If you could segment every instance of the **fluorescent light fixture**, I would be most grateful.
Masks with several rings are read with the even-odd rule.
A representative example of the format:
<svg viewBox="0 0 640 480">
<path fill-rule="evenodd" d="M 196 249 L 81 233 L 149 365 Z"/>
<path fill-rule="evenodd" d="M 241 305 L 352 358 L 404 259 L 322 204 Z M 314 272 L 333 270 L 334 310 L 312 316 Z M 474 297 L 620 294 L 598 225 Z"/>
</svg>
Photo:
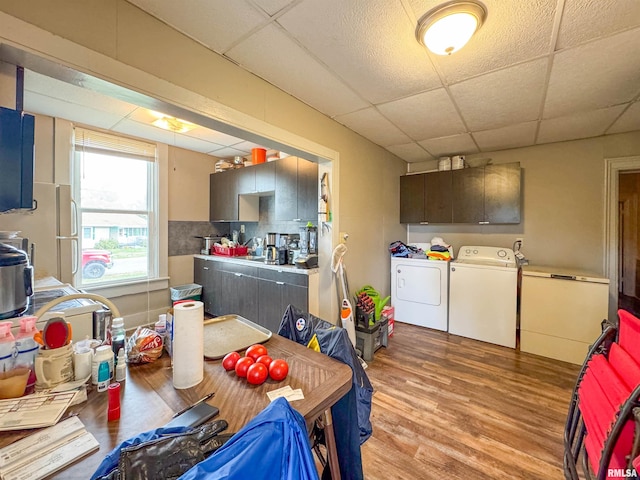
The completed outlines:
<svg viewBox="0 0 640 480">
<path fill-rule="evenodd" d="M 439 55 L 449 55 L 461 49 L 481 26 L 486 16 L 486 8 L 481 4 L 474 1 L 453 1 L 439 6 L 431 10 L 421 17 L 416 28 L 416 38 L 432 52 Z"/>
<path fill-rule="evenodd" d="M 189 131 L 199 126 L 198 125 L 173 117 L 164 114 L 156 111 L 149 110 L 149 113 L 157 119 L 151 123 L 153 125 L 160 128 L 178 133 L 184 133 Z"/>
</svg>

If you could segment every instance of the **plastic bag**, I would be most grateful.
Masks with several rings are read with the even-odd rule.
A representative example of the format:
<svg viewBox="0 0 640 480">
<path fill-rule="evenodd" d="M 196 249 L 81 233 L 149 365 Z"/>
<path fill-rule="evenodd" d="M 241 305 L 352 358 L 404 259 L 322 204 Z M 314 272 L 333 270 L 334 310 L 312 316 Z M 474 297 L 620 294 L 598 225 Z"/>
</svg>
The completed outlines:
<svg viewBox="0 0 640 480">
<path fill-rule="evenodd" d="M 154 361 L 162 355 L 163 343 L 163 339 L 161 335 L 153 330 L 145 327 L 138 327 L 132 336 L 128 338 L 127 347 L 127 355 L 128 363 L 132 364 L 141 363 L 149 363 Z"/>
</svg>

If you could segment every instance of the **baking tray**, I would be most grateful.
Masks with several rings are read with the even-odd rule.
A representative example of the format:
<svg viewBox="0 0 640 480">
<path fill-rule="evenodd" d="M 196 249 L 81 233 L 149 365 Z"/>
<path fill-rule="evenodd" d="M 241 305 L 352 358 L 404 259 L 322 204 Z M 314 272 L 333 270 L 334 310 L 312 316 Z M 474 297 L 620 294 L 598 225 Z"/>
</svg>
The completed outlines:
<svg viewBox="0 0 640 480">
<path fill-rule="evenodd" d="M 229 352 L 242 350 L 254 344 L 263 343 L 271 338 L 272 332 L 239 315 L 229 314 L 204 321 L 204 357 L 208 359 L 219 359 L 223 357 Z"/>
</svg>

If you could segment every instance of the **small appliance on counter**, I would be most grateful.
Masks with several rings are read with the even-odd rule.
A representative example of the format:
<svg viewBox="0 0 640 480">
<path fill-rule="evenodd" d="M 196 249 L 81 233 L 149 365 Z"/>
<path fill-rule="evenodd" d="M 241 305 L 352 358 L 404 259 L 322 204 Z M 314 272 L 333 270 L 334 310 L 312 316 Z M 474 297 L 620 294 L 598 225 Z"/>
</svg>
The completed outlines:
<svg viewBox="0 0 640 480">
<path fill-rule="evenodd" d="M 265 241 L 265 263 L 274 265 L 278 263 L 278 257 L 277 240 L 278 234 L 270 232 L 266 234 Z"/>
<path fill-rule="evenodd" d="M 300 255 L 295 259 L 294 264 L 297 268 L 308 269 L 314 268 L 318 267 L 318 255 L 308 255 L 304 256 Z"/>
<path fill-rule="evenodd" d="M 0 243 L 0 319 L 10 318 L 23 314 L 29 307 L 33 290 L 34 279 L 33 268 L 29 263 L 28 255 L 23 251 L 4 243 Z"/>
<path fill-rule="evenodd" d="M 317 228 L 309 225 L 300 228 L 300 234 L 299 247 L 300 245 L 299 256 L 294 261 L 294 265 L 298 268 L 314 268 L 318 266 L 317 245 Z"/>
</svg>

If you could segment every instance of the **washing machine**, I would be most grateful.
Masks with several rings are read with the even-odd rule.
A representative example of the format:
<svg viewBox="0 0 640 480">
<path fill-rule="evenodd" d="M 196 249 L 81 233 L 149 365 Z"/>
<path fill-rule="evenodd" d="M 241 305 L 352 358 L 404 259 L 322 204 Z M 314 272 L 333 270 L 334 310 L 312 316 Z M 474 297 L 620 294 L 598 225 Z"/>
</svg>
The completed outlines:
<svg viewBox="0 0 640 480">
<path fill-rule="evenodd" d="M 396 321 L 412 324 L 439 330 L 446 331 L 448 326 L 448 294 L 449 262 L 437 260 L 391 257 L 391 301 L 395 309 L 394 316 Z"/>
<path fill-rule="evenodd" d="M 507 248 L 483 246 L 464 246 L 460 248 L 456 261 L 451 262 L 449 300 L 449 333 L 511 348 L 516 347 L 517 312 L 517 264 L 513 250 Z"/>
</svg>

